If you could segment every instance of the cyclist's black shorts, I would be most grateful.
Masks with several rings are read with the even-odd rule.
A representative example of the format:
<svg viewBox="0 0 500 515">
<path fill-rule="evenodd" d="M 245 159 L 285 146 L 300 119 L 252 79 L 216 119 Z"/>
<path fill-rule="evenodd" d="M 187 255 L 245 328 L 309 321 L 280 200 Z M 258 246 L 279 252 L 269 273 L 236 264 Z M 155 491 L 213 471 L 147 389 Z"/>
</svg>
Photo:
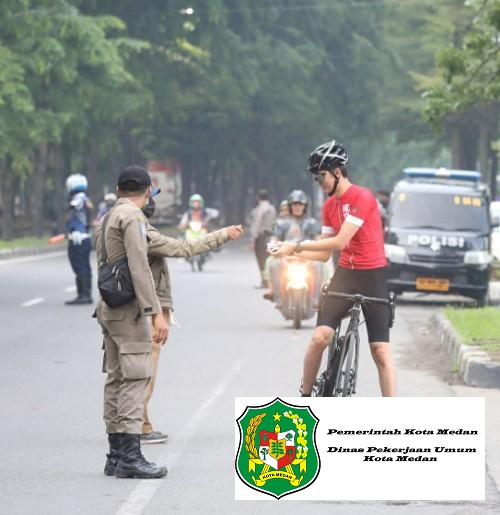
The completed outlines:
<svg viewBox="0 0 500 515">
<path fill-rule="evenodd" d="M 329 291 L 341 292 L 351 294 L 359 293 L 366 296 L 384 299 L 388 299 L 388 290 L 386 274 L 387 267 L 365 270 L 355 270 L 337 267 L 328 287 Z M 390 309 L 388 305 L 377 303 L 367 303 L 362 306 L 363 313 L 365 318 L 369 342 L 389 342 L 389 331 Z M 335 330 L 340 322 L 347 314 L 353 302 L 339 298 L 326 296 L 322 297 L 316 326 L 326 325 Z"/>
</svg>

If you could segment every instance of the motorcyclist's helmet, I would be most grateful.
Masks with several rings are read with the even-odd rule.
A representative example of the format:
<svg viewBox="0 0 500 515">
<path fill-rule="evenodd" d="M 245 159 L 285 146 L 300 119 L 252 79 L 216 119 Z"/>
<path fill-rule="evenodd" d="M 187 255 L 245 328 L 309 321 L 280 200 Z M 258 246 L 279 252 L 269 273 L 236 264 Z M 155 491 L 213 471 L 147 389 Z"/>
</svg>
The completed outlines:
<svg viewBox="0 0 500 515">
<path fill-rule="evenodd" d="M 104 194 L 104 201 L 106 204 L 106 205 L 110 207 L 114 205 L 117 199 L 117 195 L 115 193 L 111 192 Z"/>
<path fill-rule="evenodd" d="M 317 174 L 322 170 L 327 170 L 332 171 L 336 168 L 345 166 L 349 159 L 348 155 L 343 145 L 334 140 L 321 144 L 310 154 L 308 161 L 308 170 L 313 174 Z"/>
<path fill-rule="evenodd" d="M 88 185 L 87 178 L 82 174 L 72 174 L 67 178 L 66 183 L 66 189 L 68 194 L 73 194 L 81 192 L 86 192 Z"/>
<path fill-rule="evenodd" d="M 295 203 L 299 203 L 304 205 L 305 206 L 304 213 L 307 209 L 308 203 L 308 198 L 306 194 L 301 190 L 293 190 L 289 195 L 287 201 L 290 208 L 291 209 L 292 204 Z"/>
<path fill-rule="evenodd" d="M 203 209 L 204 207 L 204 201 L 203 197 L 199 194 L 194 194 L 190 196 L 189 201 L 189 207 L 191 208 L 193 207 L 193 203 L 197 201 L 198 202 L 200 203 L 200 208 Z"/>
</svg>

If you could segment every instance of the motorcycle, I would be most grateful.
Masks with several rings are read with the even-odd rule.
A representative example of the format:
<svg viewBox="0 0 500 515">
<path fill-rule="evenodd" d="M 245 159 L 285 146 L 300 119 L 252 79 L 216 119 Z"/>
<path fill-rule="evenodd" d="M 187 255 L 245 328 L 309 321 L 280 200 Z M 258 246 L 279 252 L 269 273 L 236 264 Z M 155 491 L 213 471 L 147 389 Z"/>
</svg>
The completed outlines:
<svg viewBox="0 0 500 515">
<path fill-rule="evenodd" d="M 294 329 L 300 329 L 303 320 L 311 319 L 317 311 L 313 301 L 313 290 L 312 283 L 314 279 L 311 268 L 311 264 L 305 261 L 295 258 L 284 258 L 281 271 L 282 277 L 280 281 L 284 286 L 282 301 L 279 307 L 280 311 L 286 320 L 292 320 Z"/>
<path fill-rule="evenodd" d="M 203 237 L 207 234 L 207 230 L 203 226 L 202 222 L 196 221 L 191 220 L 188 224 L 185 232 L 185 236 L 187 240 L 194 240 L 199 239 Z M 186 260 L 190 263 L 193 272 L 197 270 L 201 272 L 206 261 L 208 256 L 208 252 L 199 254 L 186 258 Z"/>
</svg>

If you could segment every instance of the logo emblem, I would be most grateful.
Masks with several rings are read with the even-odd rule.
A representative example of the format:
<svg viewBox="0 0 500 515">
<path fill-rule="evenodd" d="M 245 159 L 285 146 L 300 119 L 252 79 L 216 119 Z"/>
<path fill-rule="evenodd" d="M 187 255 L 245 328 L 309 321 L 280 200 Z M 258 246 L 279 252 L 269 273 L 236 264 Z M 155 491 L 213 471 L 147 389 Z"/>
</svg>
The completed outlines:
<svg viewBox="0 0 500 515">
<path fill-rule="evenodd" d="M 318 475 L 320 468 L 320 459 L 315 440 L 316 427 L 319 421 L 309 407 L 291 405 L 277 398 L 270 403 L 260 406 L 248 407 L 237 420 L 240 436 L 240 440 L 236 460 L 236 470 L 241 480 L 249 487 L 277 498 L 299 491 L 311 485 Z"/>
</svg>

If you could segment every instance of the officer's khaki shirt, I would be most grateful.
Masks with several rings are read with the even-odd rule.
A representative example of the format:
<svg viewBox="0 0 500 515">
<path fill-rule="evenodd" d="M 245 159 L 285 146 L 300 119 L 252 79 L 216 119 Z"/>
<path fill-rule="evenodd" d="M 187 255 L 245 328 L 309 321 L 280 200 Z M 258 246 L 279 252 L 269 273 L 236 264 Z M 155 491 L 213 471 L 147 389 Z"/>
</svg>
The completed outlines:
<svg viewBox="0 0 500 515">
<path fill-rule="evenodd" d="M 166 259 L 159 256 L 148 255 L 148 259 L 155 286 L 157 295 L 162 309 L 168 309 L 173 311 L 173 303 L 171 293 L 171 283 L 169 271 Z"/>
<path fill-rule="evenodd" d="M 229 240 L 229 234 L 227 229 L 223 229 L 209 233 L 205 236 L 197 240 L 181 240 L 163 235 L 152 225 L 148 224 L 147 230 L 148 248 L 148 257 L 158 297 L 162 308 L 167 308 L 173 311 L 173 304 L 171 294 L 171 285 L 169 272 L 165 257 L 190 257 L 196 254 L 210 251 L 216 249 Z"/>
<path fill-rule="evenodd" d="M 148 254 L 151 255 L 165 257 L 190 257 L 196 254 L 215 250 L 229 240 L 229 234 L 227 229 L 222 229 L 208 233 L 204 237 L 194 240 L 181 240 L 163 235 L 154 227 L 149 223 L 147 228 L 148 248 Z"/>
<path fill-rule="evenodd" d="M 161 307 L 157 295 L 147 256 L 148 249 L 147 240 L 147 230 L 148 222 L 143 212 L 127 198 L 119 198 L 115 205 L 104 219 L 109 218 L 106 223 L 105 234 L 105 244 L 108 257 L 108 261 L 112 262 L 127 256 L 131 276 L 141 314 L 146 316 L 161 313 Z M 102 221 L 95 227 L 95 235 L 96 253 L 98 265 L 102 263 L 104 259 L 102 244 Z"/>
</svg>

